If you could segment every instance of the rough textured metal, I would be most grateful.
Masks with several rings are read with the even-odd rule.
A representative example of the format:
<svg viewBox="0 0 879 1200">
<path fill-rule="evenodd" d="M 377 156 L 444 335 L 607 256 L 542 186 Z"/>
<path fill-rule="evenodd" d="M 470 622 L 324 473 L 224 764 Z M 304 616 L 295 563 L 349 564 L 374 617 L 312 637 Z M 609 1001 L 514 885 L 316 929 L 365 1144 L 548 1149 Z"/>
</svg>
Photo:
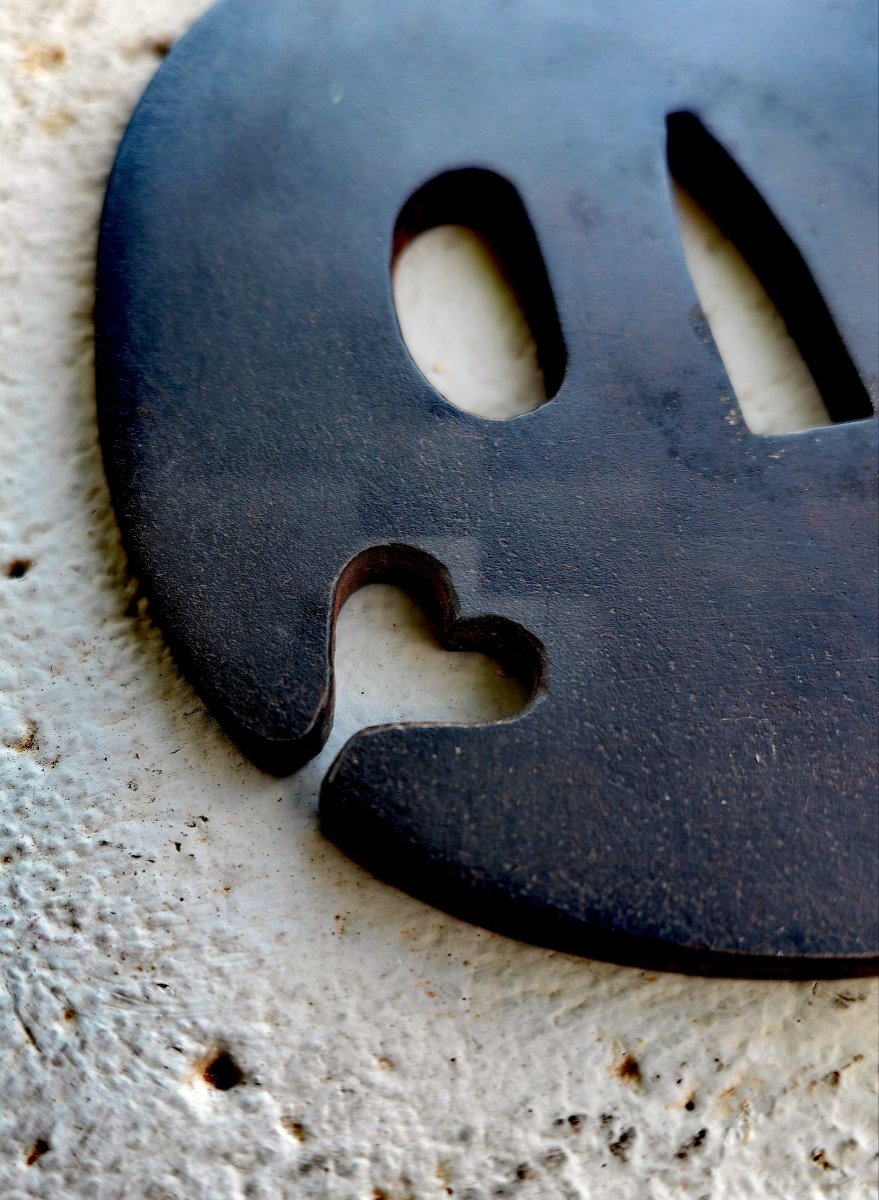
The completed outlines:
<svg viewBox="0 0 879 1200">
<path fill-rule="evenodd" d="M 318 752 L 332 717 L 332 624 L 343 597 L 367 578 L 403 582 L 431 606 L 451 648 L 478 643 L 533 681 L 534 701 L 519 719 L 486 727 L 387 727 L 362 732 L 344 748 L 323 785 L 322 816 L 328 833 L 375 872 L 452 911 L 527 939 L 619 960 L 724 972 L 835 973 L 869 969 L 876 953 L 875 419 L 860 419 L 796 437 L 758 439 L 722 421 L 718 401 L 728 386 L 714 348 L 703 336 L 668 197 L 664 119 L 672 113 L 672 167 L 747 247 L 800 338 L 835 419 L 863 418 L 870 403 L 844 348 L 876 394 L 873 19 L 868 6 L 668 7 L 654 26 L 630 8 L 555 4 L 551 11 L 402 5 L 398 13 L 226 1 L 176 50 L 141 104 L 118 158 L 104 215 L 97 310 L 102 437 L 112 492 L 131 556 L 181 661 L 220 719 L 259 764 L 287 772 Z M 395 325 L 388 266 L 392 240 L 435 220 L 467 220 L 514 247 L 553 400 L 535 413 L 504 423 L 483 422 L 442 402 L 412 365 Z"/>
</svg>

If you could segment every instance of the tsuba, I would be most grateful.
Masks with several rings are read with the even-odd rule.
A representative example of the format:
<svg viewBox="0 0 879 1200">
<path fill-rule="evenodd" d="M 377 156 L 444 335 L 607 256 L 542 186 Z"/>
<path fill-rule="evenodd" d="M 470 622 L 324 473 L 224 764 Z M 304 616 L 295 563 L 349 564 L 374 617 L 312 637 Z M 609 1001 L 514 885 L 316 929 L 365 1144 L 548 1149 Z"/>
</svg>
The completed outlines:
<svg viewBox="0 0 879 1200">
<path fill-rule="evenodd" d="M 401 582 L 429 606 L 450 647 L 479 646 L 527 677 L 533 700 L 517 719 L 479 726 L 400 726 L 365 729 L 345 746 L 323 784 L 320 818 L 329 837 L 379 876 L 465 918 L 533 942 L 623 962 L 734 974 L 827 976 L 872 970 L 877 959 L 876 453 L 877 308 L 874 12 L 870 3 L 637 3 L 459 4 L 224 0 L 170 55 L 135 113 L 110 181 L 101 234 L 97 313 L 100 430 L 112 494 L 132 564 L 183 667 L 229 732 L 258 765 L 290 773 L 320 749 L 332 718 L 332 629 L 344 595 L 369 579 Z M 412 362 L 396 324 L 389 265 L 394 240 L 444 220 L 472 225 L 510 249 L 552 399 L 532 414 L 497 423 L 460 411 L 438 396 Z M 786 318 L 837 423 L 808 433 L 760 438 L 729 417 L 731 388 L 699 314 L 670 201 L 667 154 L 678 177 L 747 254 Z"/>
</svg>

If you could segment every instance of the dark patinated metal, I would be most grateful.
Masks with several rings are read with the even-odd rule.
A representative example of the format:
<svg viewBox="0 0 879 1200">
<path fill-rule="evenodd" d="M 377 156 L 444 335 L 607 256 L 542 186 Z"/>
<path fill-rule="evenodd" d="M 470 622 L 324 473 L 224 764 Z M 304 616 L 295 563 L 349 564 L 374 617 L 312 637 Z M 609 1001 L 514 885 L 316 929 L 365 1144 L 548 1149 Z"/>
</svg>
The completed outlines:
<svg viewBox="0 0 879 1200">
<path fill-rule="evenodd" d="M 379 875 L 456 914 L 535 942 L 620 961 L 726 973 L 819 975 L 871 970 L 877 951 L 876 449 L 877 382 L 875 16 L 872 3 L 628 3 L 466 4 L 225 0 L 172 52 L 131 122 L 110 183 L 101 236 L 97 313 L 100 428 L 110 485 L 132 563 L 183 666 L 231 734 L 259 765 L 289 773 L 319 750 L 332 718 L 332 628 L 343 598 L 367 579 L 400 581 L 427 604 L 450 647 L 481 646 L 530 680 L 534 700 L 518 719 L 478 727 L 398 726 L 364 730 L 345 746 L 322 787 L 322 823 L 331 838 Z M 495 423 L 457 410 L 436 394 L 411 361 L 396 324 L 389 269 L 392 243 L 442 219 L 482 228 L 509 259 L 554 399 L 528 416 Z M 750 257 L 799 342 L 837 424 L 813 432 L 761 439 L 730 420 L 730 386 L 695 302 L 668 193 L 667 136 L 672 169 Z"/>
</svg>

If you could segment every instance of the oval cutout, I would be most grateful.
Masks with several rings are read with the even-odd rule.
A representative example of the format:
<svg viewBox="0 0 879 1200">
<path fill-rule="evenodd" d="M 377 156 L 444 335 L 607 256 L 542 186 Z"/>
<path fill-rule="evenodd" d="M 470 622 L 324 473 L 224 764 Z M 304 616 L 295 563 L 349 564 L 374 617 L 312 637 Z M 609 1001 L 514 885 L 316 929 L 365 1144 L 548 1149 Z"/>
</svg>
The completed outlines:
<svg viewBox="0 0 879 1200">
<path fill-rule="evenodd" d="M 453 405 L 488 419 L 506 419 L 534 410 L 556 394 L 564 376 L 566 354 L 552 291 L 534 230 L 515 187 L 495 173 L 476 167 L 443 173 L 415 192 L 402 210 L 395 225 L 392 260 L 394 298 L 401 334 L 415 362 L 431 385 Z"/>
</svg>

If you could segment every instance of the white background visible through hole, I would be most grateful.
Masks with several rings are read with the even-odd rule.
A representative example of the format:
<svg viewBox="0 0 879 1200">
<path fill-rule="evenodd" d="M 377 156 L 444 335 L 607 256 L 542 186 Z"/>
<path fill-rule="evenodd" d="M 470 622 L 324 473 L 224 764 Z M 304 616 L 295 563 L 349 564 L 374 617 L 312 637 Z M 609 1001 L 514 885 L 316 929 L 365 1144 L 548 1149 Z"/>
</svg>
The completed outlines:
<svg viewBox="0 0 879 1200">
<path fill-rule="evenodd" d="M 341 723 L 333 742 L 351 734 L 365 724 L 398 720 L 473 722 L 510 717 L 523 708 L 529 696 L 519 681 L 506 675 L 496 662 L 477 652 L 448 653 L 437 644 L 434 633 L 418 606 L 396 587 L 378 584 L 363 588 L 349 599 L 338 622 L 336 647 L 337 721 Z"/>
<path fill-rule="evenodd" d="M 782 318 L 744 258 L 686 192 L 674 186 L 673 193 L 685 255 L 704 312 L 725 365 L 745 422 L 754 433 L 766 435 L 793 432 L 829 424 L 829 415 L 813 379 Z"/>
<path fill-rule="evenodd" d="M 463 226 L 445 225 L 428 230 L 411 241 L 400 254 L 394 267 L 394 296 L 402 334 L 421 372 L 445 398 L 465 410 L 490 419 L 510 418 L 535 409 L 547 399 L 533 338 L 516 298 L 482 238 Z M 714 223 L 681 188 L 671 188 L 686 258 L 701 304 L 731 380 L 742 416 L 752 431 L 761 434 L 793 432 L 829 423 L 827 411 L 811 376 L 778 311 L 737 249 L 722 235 Z"/>
<path fill-rule="evenodd" d="M 444 224 L 422 233 L 406 246 L 395 263 L 393 282 L 397 313 L 404 339 L 423 374 L 443 396 L 464 409 L 487 418 L 502 419 L 532 411 L 547 399 L 534 340 L 519 304 L 484 241 L 469 228 Z"/>
<path fill-rule="evenodd" d="M 495 1200 L 697 1200 L 874 1198 L 877 981 L 754 983 L 655 975 L 533 949 L 458 922 L 373 880 L 318 835 L 315 810 L 320 779 L 338 742 L 363 723 L 406 717 L 492 713 L 484 691 L 458 688 L 474 663 L 431 672 L 431 653 L 392 648 L 415 619 L 386 592 L 362 591 L 339 618 L 339 717 L 330 749 L 297 777 L 279 781 L 259 773 L 232 747 L 183 679 L 149 618 L 124 615 L 131 595 L 97 445 L 90 344 L 94 241 L 103 187 L 124 121 L 159 60 L 158 51 L 206 7 L 205 0 L 4 0 L 0 59 L 0 139 L 6 159 L 0 187 L 0 1020 L 0 1195 L 9 1200 L 398 1200 Z M 197 1069 L 222 1045 L 244 1071 L 244 1083 L 224 1092 L 206 1086 Z M 333 115 L 358 98 L 354 78 L 326 98 Z M 33 562 L 23 577 L 8 580 L 2 568 L 16 558 Z M 640 1077 L 619 1070 L 629 1054 L 638 1060 Z M 498 679 L 483 662 L 485 687 Z"/>
</svg>

